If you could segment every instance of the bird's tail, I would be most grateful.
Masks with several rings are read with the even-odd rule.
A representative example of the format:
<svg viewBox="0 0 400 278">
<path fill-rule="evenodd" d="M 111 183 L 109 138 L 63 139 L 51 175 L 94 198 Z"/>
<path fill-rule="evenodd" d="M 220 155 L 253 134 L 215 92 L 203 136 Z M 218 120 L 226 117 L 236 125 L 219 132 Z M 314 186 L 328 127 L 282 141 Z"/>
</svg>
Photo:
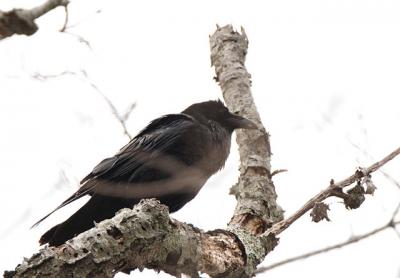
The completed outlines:
<svg viewBox="0 0 400 278">
<path fill-rule="evenodd" d="M 59 224 L 55 226 L 42 235 L 39 241 L 40 245 L 42 245 L 50 242 L 57 230 L 60 224 Z"/>
<path fill-rule="evenodd" d="M 51 246 L 58 246 L 64 243 L 68 240 L 85 231 L 93 227 L 94 225 L 94 221 L 99 222 L 108 217 L 101 215 L 101 202 L 97 202 L 92 198 L 82 207 L 65 221 L 53 227 L 41 236 L 39 243 L 42 245 L 47 243 Z"/>
<path fill-rule="evenodd" d="M 51 246 L 58 246 L 64 243 L 68 240 L 83 232 L 88 229 L 92 228 L 94 225 L 93 220 L 89 219 L 82 218 L 80 214 L 76 213 L 69 218 L 65 221 L 53 227 L 46 232 L 42 235 L 39 241 L 40 245 L 46 244 L 47 243 Z"/>
<path fill-rule="evenodd" d="M 42 235 L 39 241 L 41 245 L 48 243 L 51 246 L 58 246 L 64 243 L 68 240 L 85 231 L 93 227 L 94 227 L 94 221 L 98 223 L 105 219 L 112 218 L 119 209 L 133 206 L 133 204 L 127 203 L 124 199 L 100 196 L 101 195 L 95 195 L 82 207 L 75 213 L 65 221 L 55 226 Z"/>
</svg>

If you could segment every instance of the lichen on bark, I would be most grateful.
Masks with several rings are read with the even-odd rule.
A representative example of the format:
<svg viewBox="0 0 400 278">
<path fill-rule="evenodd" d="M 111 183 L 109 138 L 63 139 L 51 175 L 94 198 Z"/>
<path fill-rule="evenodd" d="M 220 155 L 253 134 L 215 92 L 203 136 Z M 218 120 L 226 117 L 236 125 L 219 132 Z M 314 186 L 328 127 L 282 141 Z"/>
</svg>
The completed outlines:
<svg viewBox="0 0 400 278">
<path fill-rule="evenodd" d="M 228 230 L 232 231 L 239 237 L 246 249 L 248 264 L 244 275 L 251 276 L 257 266 L 263 259 L 276 245 L 278 241 L 272 234 L 264 238 L 256 236 L 261 234 L 274 224 L 283 219 L 283 211 L 277 203 L 277 196 L 274 185 L 271 179 L 271 150 L 269 136 L 262 123 L 251 94 L 251 77 L 244 66 L 248 45 L 248 40 L 243 27 L 241 33 L 234 31 L 230 24 L 222 28 L 218 27 L 215 33 L 210 37 L 211 61 L 215 68 L 216 78 L 221 87 L 225 101 L 229 109 L 255 122 L 260 127 L 256 130 L 237 131 L 236 139 L 239 147 L 240 161 L 240 176 L 237 183 L 231 190 L 237 199 L 237 203 L 234 214 L 228 226 Z"/>
</svg>

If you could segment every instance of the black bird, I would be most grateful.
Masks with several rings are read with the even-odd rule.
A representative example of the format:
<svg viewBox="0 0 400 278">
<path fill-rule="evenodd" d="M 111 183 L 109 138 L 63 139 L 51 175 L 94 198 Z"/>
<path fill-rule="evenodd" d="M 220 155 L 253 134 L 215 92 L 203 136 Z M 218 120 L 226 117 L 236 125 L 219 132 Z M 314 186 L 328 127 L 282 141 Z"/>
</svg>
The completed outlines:
<svg viewBox="0 0 400 278">
<path fill-rule="evenodd" d="M 123 208 L 131 208 L 143 198 L 156 198 L 169 207 L 170 212 L 174 212 L 180 209 L 188 202 L 193 199 L 208 179 L 212 175 L 223 167 L 230 151 L 231 134 L 235 129 L 242 128 L 250 129 L 257 127 L 254 123 L 240 116 L 230 113 L 221 101 L 208 101 L 191 105 L 180 114 L 169 114 L 155 119 L 114 156 L 103 160 L 82 180 L 80 189 L 61 204 L 57 208 L 37 222 L 34 227 L 58 209 L 86 195 L 92 196 L 88 202 L 75 213 L 65 221 L 55 226 L 42 235 L 39 241 L 40 245 L 48 243 L 52 246 L 58 246 L 77 235 L 93 227 L 94 223 L 113 217 L 117 211 Z"/>
</svg>

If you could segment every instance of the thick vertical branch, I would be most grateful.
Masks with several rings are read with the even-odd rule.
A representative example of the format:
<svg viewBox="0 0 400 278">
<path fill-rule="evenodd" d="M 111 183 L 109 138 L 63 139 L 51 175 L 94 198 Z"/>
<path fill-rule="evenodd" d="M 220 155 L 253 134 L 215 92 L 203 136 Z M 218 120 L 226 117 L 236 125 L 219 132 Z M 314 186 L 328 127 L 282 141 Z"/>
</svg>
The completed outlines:
<svg viewBox="0 0 400 278">
<path fill-rule="evenodd" d="M 211 57 L 212 64 L 215 68 L 216 78 L 221 87 L 225 101 L 230 110 L 254 121 L 259 126 L 258 130 L 237 131 L 237 142 L 239 146 L 240 159 L 241 163 L 239 181 L 231 190 L 237 200 L 237 205 L 233 216 L 229 224 L 229 230 L 237 234 L 243 242 L 257 242 L 258 246 L 254 245 L 245 245 L 249 265 L 248 274 L 251 274 L 255 267 L 272 248 L 277 244 L 277 240 L 271 236 L 265 243 L 260 243 L 258 238 L 253 237 L 262 233 L 273 224 L 283 219 L 283 212 L 276 201 L 277 197 L 271 177 L 271 168 L 270 164 L 271 150 L 268 134 L 262 124 L 251 93 L 251 83 L 250 76 L 244 65 L 247 52 L 248 40 L 243 28 L 241 34 L 233 30 L 231 24 L 222 28 L 218 27 L 216 32 L 210 37 Z"/>
</svg>

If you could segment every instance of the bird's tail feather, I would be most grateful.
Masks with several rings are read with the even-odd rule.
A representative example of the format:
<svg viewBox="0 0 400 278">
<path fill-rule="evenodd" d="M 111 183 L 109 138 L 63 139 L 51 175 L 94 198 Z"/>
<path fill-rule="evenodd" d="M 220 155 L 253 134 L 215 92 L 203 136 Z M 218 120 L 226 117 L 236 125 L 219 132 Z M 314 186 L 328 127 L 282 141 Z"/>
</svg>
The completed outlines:
<svg viewBox="0 0 400 278">
<path fill-rule="evenodd" d="M 64 243 L 68 240 L 85 231 L 93 227 L 94 227 L 94 222 L 100 222 L 105 219 L 112 218 L 119 209 L 133 206 L 133 204 L 127 204 L 125 199 L 107 197 L 95 195 L 82 207 L 74 214 L 65 221 L 55 226 L 42 235 L 39 241 L 40 245 L 48 243 L 51 246 L 58 246 Z"/>
<path fill-rule="evenodd" d="M 42 235 L 39 241 L 40 245 L 42 245 L 50 242 L 58 228 L 60 224 L 59 224 L 55 226 Z"/>
<path fill-rule="evenodd" d="M 64 243 L 78 234 L 82 232 L 91 227 L 89 223 L 80 223 L 83 225 L 79 227 L 80 220 L 84 220 L 78 218 L 73 216 L 64 222 L 60 223 L 61 224 L 56 225 L 42 235 L 39 241 L 40 245 L 46 244 L 47 243 L 51 246 L 58 246 Z"/>
<path fill-rule="evenodd" d="M 91 229 L 94 225 L 94 221 L 98 220 L 93 216 L 94 212 L 93 210 L 95 207 L 93 203 L 89 201 L 73 215 L 63 222 L 55 226 L 42 235 L 42 236 L 38 242 L 42 245 L 47 243 L 51 246 L 58 246 L 64 243 L 68 240 L 72 238 L 86 230 Z"/>
</svg>

